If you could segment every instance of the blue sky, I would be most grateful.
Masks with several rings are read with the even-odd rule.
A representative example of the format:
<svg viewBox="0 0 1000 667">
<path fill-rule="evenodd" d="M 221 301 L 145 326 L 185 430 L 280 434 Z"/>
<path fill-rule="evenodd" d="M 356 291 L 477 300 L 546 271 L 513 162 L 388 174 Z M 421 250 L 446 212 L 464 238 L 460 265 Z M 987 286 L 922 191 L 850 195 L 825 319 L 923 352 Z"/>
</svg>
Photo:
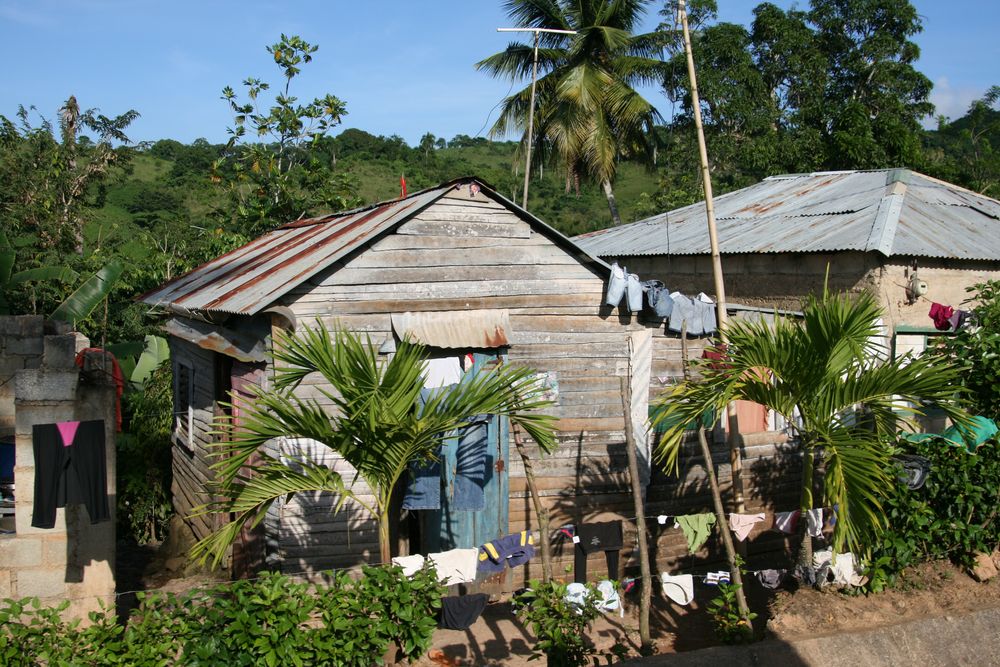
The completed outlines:
<svg viewBox="0 0 1000 667">
<path fill-rule="evenodd" d="M 508 39 L 494 28 L 509 25 L 500 0 L 428 1 L 365 0 L 345 1 L 247 0 L 243 2 L 143 0 L 0 0 L 0 38 L 6 57 L 0 73 L 0 114 L 12 117 L 19 104 L 34 105 L 50 119 L 68 94 L 75 94 L 83 107 L 98 107 L 109 116 L 133 108 L 142 114 L 128 133 L 135 140 L 172 138 L 187 142 L 199 137 L 222 142 L 231 117 L 219 96 L 224 85 L 238 86 L 247 75 L 277 82 L 278 71 L 263 48 L 282 33 L 297 34 L 320 48 L 292 91 L 306 99 L 332 92 L 348 104 L 343 127 L 358 127 L 377 134 L 399 134 L 412 144 L 426 131 L 449 138 L 457 134 L 477 135 L 496 117 L 489 114 L 511 85 L 476 72 L 472 63 L 504 48 Z M 957 118 L 988 86 L 1000 83 L 997 65 L 1000 60 L 1000 4 L 983 0 L 914 1 L 924 21 L 924 32 L 915 39 L 923 50 L 918 66 L 935 84 L 933 99 L 941 113 Z M 756 0 L 720 0 L 720 19 L 748 23 Z M 650 100 L 666 112 L 668 103 L 658 91 L 646 90 Z M 652 12 L 647 18 L 647 29 L 656 25 L 658 19 Z M 793 5 L 789 0 L 775 0 L 783 8 Z"/>
</svg>

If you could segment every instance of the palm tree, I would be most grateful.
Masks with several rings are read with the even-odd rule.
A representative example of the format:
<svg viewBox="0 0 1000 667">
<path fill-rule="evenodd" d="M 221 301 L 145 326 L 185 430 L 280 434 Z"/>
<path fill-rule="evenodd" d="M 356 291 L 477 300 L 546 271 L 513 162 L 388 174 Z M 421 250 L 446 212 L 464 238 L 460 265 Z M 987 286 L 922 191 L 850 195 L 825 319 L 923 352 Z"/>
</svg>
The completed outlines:
<svg viewBox="0 0 1000 667">
<path fill-rule="evenodd" d="M 246 525 L 256 526 L 276 499 L 300 492 L 329 492 L 337 496 L 336 512 L 351 498 L 374 516 L 378 524 L 381 561 L 390 561 L 389 512 L 394 489 L 412 462 L 434 458 L 444 435 L 467 424 L 472 415 L 491 414 L 505 416 L 531 436 L 545 453 L 555 448 L 554 418 L 536 411 L 552 404 L 539 398 L 533 370 L 505 366 L 460 383 L 452 391 L 431 396 L 418 413 L 416 406 L 423 385 L 422 372 L 427 353 L 422 345 L 403 340 L 390 360 L 381 360 L 371 340 L 339 329 L 333 336 L 320 325 L 305 330 L 301 336 L 282 335 L 273 352 L 277 365 L 273 389 L 259 391 L 244 409 L 230 442 L 219 443 L 219 461 L 213 466 L 219 477 L 218 495 L 224 500 L 203 506 L 201 513 L 235 513 L 235 519 L 199 542 L 191 549 L 194 556 L 217 564 Z M 375 498 L 370 503 L 361 501 L 335 470 L 304 458 L 273 457 L 262 448 L 270 440 L 283 437 L 312 439 L 326 446 L 352 466 Z M 332 389 L 321 391 L 333 404 L 332 411 L 313 400 L 296 397 L 294 390 L 305 377 L 318 372 Z"/>
<path fill-rule="evenodd" d="M 927 357 L 888 359 L 884 346 L 879 343 L 881 310 L 870 293 L 809 298 L 801 322 L 776 317 L 773 326 L 765 322 L 730 321 L 724 363 L 700 360 L 701 381 L 685 383 L 662 399 L 662 411 L 654 421 L 666 429 L 658 445 L 657 456 L 667 469 L 676 470 L 685 427 L 714 409 L 718 415 L 732 399 L 757 402 L 783 416 L 796 432 L 804 455 L 800 507 L 802 512 L 813 508 L 814 471 L 818 462 L 824 464 L 823 504 L 838 507 L 833 548 L 855 550 L 864 545 L 864 536 L 878 533 L 886 522 L 879 503 L 891 486 L 890 443 L 907 417 L 919 413 L 922 403 L 937 404 L 959 422 L 968 419 L 956 401 L 958 380 L 956 368 Z M 812 557 L 811 540 L 805 538 L 805 523 L 802 519 L 800 564 L 810 566 Z"/>
<path fill-rule="evenodd" d="M 576 35 L 541 34 L 538 62 L 542 75 L 537 84 L 537 136 L 532 138 L 539 146 L 536 155 L 545 156 L 544 144 L 549 142 L 566 167 L 568 179 L 583 173 L 601 184 L 607 197 L 614 224 L 621 224 L 612 188 L 620 157 L 652 157 L 653 124 L 662 119 L 656 109 L 634 89 L 638 84 L 660 84 L 665 65 L 658 57 L 661 44 L 657 33 L 633 35 L 648 0 L 509 0 L 505 4 L 509 17 L 520 26 L 577 31 Z M 533 46 L 513 41 L 506 50 L 480 61 L 475 67 L 497 77 L 516 79 L 527 77 L 532 70 Z M 530 85 L 506 98 L 498 120 L 491 129 L 491 136 L 503 136 L 512 131 L 526 131 L 530 109 Z"/>
</svg>

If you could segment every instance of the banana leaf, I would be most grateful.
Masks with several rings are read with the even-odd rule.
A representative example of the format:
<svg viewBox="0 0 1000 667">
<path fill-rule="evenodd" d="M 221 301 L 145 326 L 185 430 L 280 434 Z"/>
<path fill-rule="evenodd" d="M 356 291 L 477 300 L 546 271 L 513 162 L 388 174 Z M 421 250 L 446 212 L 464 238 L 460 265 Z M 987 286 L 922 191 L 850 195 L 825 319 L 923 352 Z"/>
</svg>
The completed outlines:
<svg viewBox="0 0 1000 667">
<path fill-rule="evenodd" d="M 123 272 L 124 266 L 120 260 L 114 258 L 85 282 L 76 290 L 50 315 L 51 319 L 66 321 L 72 324 L 87 317 L 111 291 L 115 282 Z"/>
<path fill-rule="evenodd" d="M 62 266 L 52 266 L 50 267 L 41 267 L 17 272 L 9 277 L 9 284 L 12 285 L 30 281 L 38 281 L 57 280 L 63 282 L 70 282 L 76 280 L 80 274 L 68 267 Z M 0 265 L 0 271 L 2 271 L 2 265 Z M 0 273 L 0 278 L 2 278 L 2 273 Z"/>
<path fill-rule="evenodd" d="M 158 336 L 149 335 L 145 337 L 145 348 L 139 358 L 129 378 L 132 384 L 138 388 L 142 387 L 156 368 L 170 357 L 169 347 L 166 339 Z"/>
</svg>

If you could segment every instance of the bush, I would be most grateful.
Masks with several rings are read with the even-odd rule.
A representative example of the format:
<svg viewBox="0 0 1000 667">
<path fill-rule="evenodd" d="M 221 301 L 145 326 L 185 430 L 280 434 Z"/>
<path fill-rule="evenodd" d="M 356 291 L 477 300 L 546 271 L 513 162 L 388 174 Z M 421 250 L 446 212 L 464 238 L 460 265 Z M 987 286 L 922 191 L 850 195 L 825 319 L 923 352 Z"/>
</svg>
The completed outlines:
<svg viewBox="0 0 1000 667">
<path fill-rule="evenodd" d="M 545 656 L 548 667 L 576 667 L 589 664 L 592 660 L 596 665 L 597 650 L 588 640 L 585 632 L 592 621 L 601 614 L 594 603 L 601 597 L 592 587 L 588 585 L 588 594 L 582 606 L 566 601 L 567 585 L 554 581 L 544 583 L 533 579 L 527 588 L 515 597 L 514 602 L 518 615 L 526 622 L 537 639 L 531 660 Z"/>
<path fill-rule="evenodd" d="M 972 455 L 965 448 L 948 445 L 939 439 L 929 439 L 920 443 L 900 443 L 900 449 L 926 457 L 931 462 L 931 470 L 923 487 L 912 491 L 901 482 L 896 484 L 883 504 L 888 524 L 887 529 L 873 546 L 869 589 L 878 591 L 892 585 L 902 570 L 928 560 L 947 558 L 960 565 L 971 566 L 977 552 L 992 552 L 1000 540 L 1000 519 L 997 515 L 1000 501 L 1000 442 L 989 440 Z"/>
<path fill-rule="evenodd" d="M 391 646 L 399 647 L 409 661 L 417 658 L 429 648 L 443 591 L 432 568 L 426 568 L 408 579 L 399 568 L 363 567 L 363 576 L 355 581 L 345 572 L 334 574 L 329 585 L 309 586 L 279 574 L 267 574 L 254 581 L 240 581 L 182 595 L 156 594 L 140 597 L 140 605 L 124 627 L 118 623 L 112 610 L 91 614 L 88 627 L 60 618 L 68 603 L 56 608 L 42 608 L 37 599 L 17 601 L 6 600 L 0 608 L 0 664 L 16 667 L 40 664 L 84 664 L 145 666 L 176 664 L 219 667 L 242 665 L 326 665 L 366 667 L 378 662 Z"/>
</svg>

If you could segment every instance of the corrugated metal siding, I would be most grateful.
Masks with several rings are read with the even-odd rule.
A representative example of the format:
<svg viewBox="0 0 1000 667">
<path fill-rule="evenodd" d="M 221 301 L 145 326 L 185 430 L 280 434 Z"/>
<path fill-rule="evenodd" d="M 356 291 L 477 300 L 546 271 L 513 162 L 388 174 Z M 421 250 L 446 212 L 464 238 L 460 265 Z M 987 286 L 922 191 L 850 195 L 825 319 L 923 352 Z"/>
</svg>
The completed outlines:
<svg viewBox="0 0 1000 667">
<path fill-rule="evenodd" d="M 888 254 L 971 259 L 1000 260 L 1000 202 L 904 169 L 860 172 L 838 172 L 771 177 L 753 186 L 716 198 L 715 205 L 720 250 L 724 253 L 759 253 L 888 250 Z M 573 239 L 588 252 L 605 257 L 706 254 L 710 253 L 704 204 L 698 203 L 627 225 L 578 236 Z M 875 224 L 881 202 L 892 194 L 894 185 L 903 198 L 902 207 L 892 207 L 892 219 Z"/>
<path fill-rule="evenodd" d="M 209 310 L 233 313 L 252 314 L 259 312 L 289 289 L 303 282 L 403 220 L 440 198 L 453 186 L 447 185 L 356 212 L 294 222 L 279 228 L 244 246 L 211 261 L 143 296 L 142 301 L 153 306 L 169 304 L 191 310 Z"/>
</svg>

